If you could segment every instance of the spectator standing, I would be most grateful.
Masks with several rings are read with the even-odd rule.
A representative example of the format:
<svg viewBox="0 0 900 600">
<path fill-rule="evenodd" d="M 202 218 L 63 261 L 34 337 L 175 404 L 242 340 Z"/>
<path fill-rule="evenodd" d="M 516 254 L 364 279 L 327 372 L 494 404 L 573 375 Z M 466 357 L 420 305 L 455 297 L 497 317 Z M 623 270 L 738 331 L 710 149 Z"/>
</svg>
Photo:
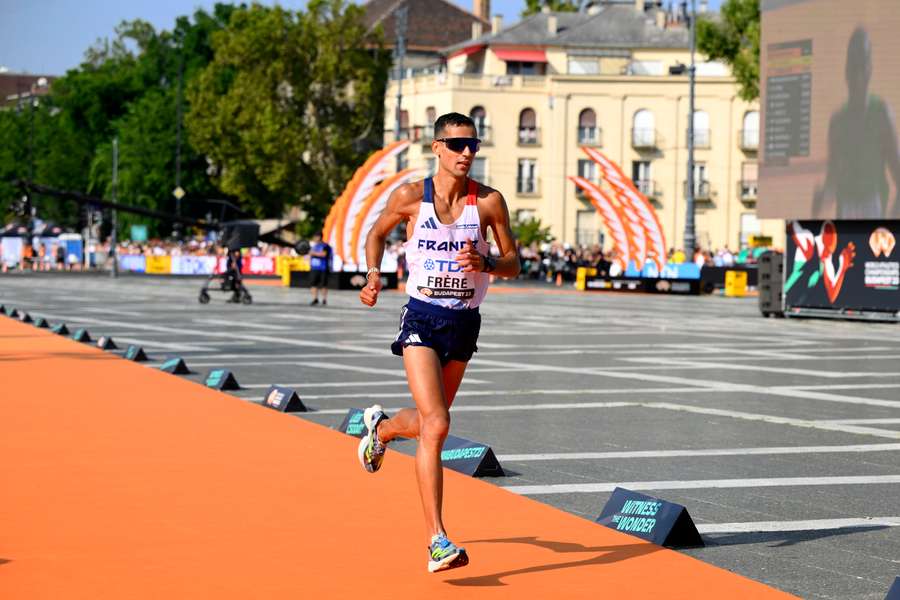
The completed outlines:
<svg viewBox="0 0 900 600">
<path fill-rule="evenodd" d="M 321 287 L 322 297 L 321 305 L 327 305 L 327 298 L 328 284 L 331 262 L 332 249 L 327 243 L 323 241 L 321 233 L 316 233 L 313 237 L 313 242 L 310 250 L 311 290 L 313 298 L 310 304 L 312 306 L 319 304 L 319 290 Z"/>
</svg>

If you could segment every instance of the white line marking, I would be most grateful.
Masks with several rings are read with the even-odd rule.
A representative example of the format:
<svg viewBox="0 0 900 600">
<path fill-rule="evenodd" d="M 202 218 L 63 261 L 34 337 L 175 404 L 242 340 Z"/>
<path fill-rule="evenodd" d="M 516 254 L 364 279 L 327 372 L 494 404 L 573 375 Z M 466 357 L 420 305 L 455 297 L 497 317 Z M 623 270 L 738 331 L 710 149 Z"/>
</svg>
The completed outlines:
<svg viewBox="0 0 900 600">
<path fill-rule="evenodd" d="M 705 381 L 694 378 L 680 377 L 637 372 L 624 372 L 614 369 L 601 369 L 566 367 L 493 360 L 480 358 L 475 357 L 474 364 L 516 368 L 525 370 L 558 372 L 585 375 L 595 375 L 613 378 L 703 387 L 721 391 L 742 391 L 777 396 L 819 400 L 842 403 L 900 408 L 900 401 L 882 400 L 867 398 L 836 395 L 819 392 L 794 389 L 772 388 L 747 384 L 740 384 L 716 381 Z"/>
<path fill-rule="evenodd" d="M 82 317 L 73 317 L 69 315 L 43 315 L 47 318 L 55 320 L 72 321 L 82 323 L 91 323 L 113 327 L 120 326 L 133 328 L 139 330 L 154 331 L 182 335 L 186 334 L 214 338 L 225 338 L 231 340 L 245 340 L 270 343 L 270 344 L 309 347 L 321 350 L 323 346 L 323 341 L 311 341 L 301 340 L 285 337 L 278 337 L 232 332 L 221 332 L 142 324 Z M 331 343 L 329 347 L 333 349 L 339 349 L 369 354 L 384 355 L 385 350 L 356 345 Z"/>
<path fill-rule="evenodd" d="M 318 388 L 327 387 L 377 387 L 406 386 L 408 382 L 400 380 L 394 381 L 375 381 L 353 382 L 323 382 L 311 383 L 307 382 L 301 383 L 277 383 L 276 385 L 293 388 L 299 390 L 316 387 Z M 241 384 L 241 388 L 254 389 L 267 389 L 273 384 Z M 397 397 L 397 394 L 391 394 L 391 397 Z M 471 383 L 468 380 L 463 383 Z"/>
<path fill-rule="evenodd" d="M 771 366 L 739 364 L 735 363 L 715 362 L 704 360 L 701 366 L 705 368 L 725 370 L 763 372 L 800 375 L 830 379 L 841 379 L 851 377 L 900 377 L 900 373 L 872 372 L 850 372 L 815 370 Z M 669 366 L 681 368 L 693 368 L 697 366 L 694 362 L 656 358 L 638 357 L 636 358 L 623 358 L 622 361 L 646 364 L 651 364 L 658 367 L 664 367 Z"/>
<path fill-rule="evenodd" d="M 847 433 L 873 436 L 900 440 L 900 431 L 893 431 L 850 425 L 835 424 L 826 422 L 799 419 L 729 410 L 661 402 L 649 402 L 640 404 L 645 407 L 660 408 L 677 411 L 734 418 L 743 420 L 758 421 L 769 423 L 824 430 L 836 431 Z"/>
<path fill-rule="evenodd" d="M 555 410 L 559 405 L 552 404 L 506 405 L 453 405 L 450 413 L 465 412 L 495 412 L 525 410 Z M 637 405 L 629 402 L 598 402 L 594 403 L 578 403 L 577 408 L 615 408 Z M 347 409 L 331 409 L 317 410 L 314 414 L 345 414 Z M 366 398 L 391 397 L 396 399 L 398 394 L 365 394 Z M 336 396 L 303 396 L 304 399 L 334 398 Z M 384 410 L 389 413 L 406 407 L 389 407 Z M 359 394 L 346 394 L 339 397 L 359 397 Z M 477 392 L 466 392 L 467 395 L 488 395 Z M 457 397 L 461 396 L 464 392 L 459 392 Z"/>
<path fill-rule="evenodd" d="M 900 483 L 900 475 L 879 475 L 875 476 L 792 477 L 780 478 L 750 478 L 677 481 L 643 481 L 599 483 L 505 486 L 504 489 L 522 495 L 534 495 L 576 493 L 595 493 L 612 492 L 617 486 L 637 491 L 644 490 L 724 489 L 772 487 L 817 486 L 887 484 Z"/>
<path fill-rule="evenodd" d="M 900 443 L 886 443 L 884 444 L 871 444 L 823 446 L 771 447 L 677 450 L 615 451 L 526 454 L 513 454 L 497 455 L 498 460 L 522 462 L 562 460 L 590 460 L 636 458 L 663 458 L 686 457 L 764 455 L 802 454 L 837 453 L 856 453 L 886 451 L 900 451 Z"/>
<path fill-rule="evenodd" d="M 789 521 L 745 522 L 710 524 L 697 524 L 698 531 L 702 534 L 735 533 L 749 533 L 828 530 L 850 528 L 872 528 L 895 527 L 900 526 L 900 517 L 866 517 L 860 518 L 825 519 Z"/>
<path fill-rule="evenodd" d="M 900 418 L 870 418 L 868 419 L 836 419 L 820 420 L 821 423 L 842 424 L 848 425 L 883 424 L 900 424 Z"/>
</svg>

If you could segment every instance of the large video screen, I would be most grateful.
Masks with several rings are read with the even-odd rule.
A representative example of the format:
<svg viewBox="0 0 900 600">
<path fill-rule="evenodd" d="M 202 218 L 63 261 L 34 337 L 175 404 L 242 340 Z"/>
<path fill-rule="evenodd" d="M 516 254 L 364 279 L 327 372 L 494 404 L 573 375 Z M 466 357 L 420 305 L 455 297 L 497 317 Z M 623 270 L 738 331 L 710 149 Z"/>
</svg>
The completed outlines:
<svg viewBox="0 0 900 600">
<path fill-rule="evenodd" d="M 761 218 L 810 219 L 871 219 L 900 218 L 900 157 L 897 116 L 900 111 L 900 0 L 761 0 L 762 22 L 760 77 L 761 124 L 760 169 L 758 213 Z"/>
</svg>

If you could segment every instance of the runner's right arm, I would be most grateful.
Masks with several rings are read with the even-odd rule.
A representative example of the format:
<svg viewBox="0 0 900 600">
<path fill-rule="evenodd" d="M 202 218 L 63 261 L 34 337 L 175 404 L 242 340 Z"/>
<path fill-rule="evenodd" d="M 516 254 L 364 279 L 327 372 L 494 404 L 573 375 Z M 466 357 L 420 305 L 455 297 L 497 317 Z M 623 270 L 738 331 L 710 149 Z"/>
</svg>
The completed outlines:
<svg viewBox="0 0 900 600">
<path fill-rule="evenodd" d="M 366 260 L 368 268 L 380 267 L 387 238 L 393 229 L 401 222 L 415 216 L 412 211 L 416 208 L 417 198 L 415 184 L 406 184 L 396 189 L 391 195 L 384 210 L 375 223 L 366 238 Z M 360 292 L 360 301 L 370 307 L 375 305 L 379 293 L 382 287 L 381 276 L 367 277 L 367 284 Z"/>
</svg>

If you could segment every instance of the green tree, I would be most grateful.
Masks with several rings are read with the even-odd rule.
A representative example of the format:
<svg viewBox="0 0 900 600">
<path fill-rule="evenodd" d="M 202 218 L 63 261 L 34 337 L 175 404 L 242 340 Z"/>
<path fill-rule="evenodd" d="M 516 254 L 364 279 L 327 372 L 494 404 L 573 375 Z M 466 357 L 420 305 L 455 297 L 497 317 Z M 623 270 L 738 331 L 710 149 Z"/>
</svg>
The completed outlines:
<svg viewBox="0 0 900 600">
<path fill-rule="evenodd" d="M 703 17 L 698 19 L 697 28 L 698 48 L 711 59 L 725 61 L 730 67 L 740 86 L 740 96 L 745 100 L 749 101 L 757 99 L 759 94 L 760 15 L 759 0 L 728 0 L 721 7 L 721 15 L 717 18 Z"/>
<path fill-rule="evenodd" d="M 189 85 L 190 118 L 187 123 L 192 144 L 211 161 L 216 183 L 223 192 L 238 197 L 243 207 L 259 216 L 279 215 L 286 205 L 300 205 L 318 225 L 355 168 L 365 159 L 363 142 L 381 139 L 384 94 L 390 58 L 381 48 L 380 35 L 367 33 L 362 21 L 363 9 L 340 0 L 310 0 L 305 13 L 255 5 L 235 11 L 227 28 L 213 36 L 214 59 Z"/>
<path fill-rule="evenodd" d="M 523 246 L 528 246 L 535 243 L 551 242 L 554 238 L 550 232 L 550 226 L 544 227 L 540 219 L 532 218 L 519 222 L 518 220 L 512 224 L 512 230 L 517 241 Z"/>
<path fill-rule="evenodd" d="M 526 0 L 524 9 L 520 16 L 524 17 L 541 12 L 542 8 L 546 6 L 552 11 L 557 12 L 577 12 L 586 4 L 585 0 Z"/>
</svg>

